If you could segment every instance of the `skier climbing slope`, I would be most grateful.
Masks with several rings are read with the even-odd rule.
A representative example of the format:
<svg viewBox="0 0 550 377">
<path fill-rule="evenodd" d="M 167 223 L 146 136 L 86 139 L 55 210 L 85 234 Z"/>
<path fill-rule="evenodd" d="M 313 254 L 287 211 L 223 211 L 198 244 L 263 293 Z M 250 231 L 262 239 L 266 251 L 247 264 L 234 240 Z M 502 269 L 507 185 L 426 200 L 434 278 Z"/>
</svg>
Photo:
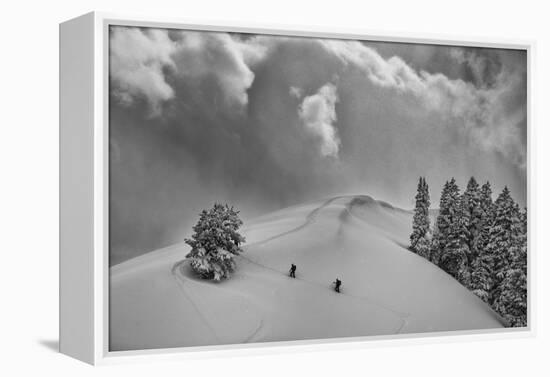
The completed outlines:
<svg viewBox="0 0 550 377">
<path fill-rule="evenodd" d="M 340 287 L 342 283 L 337 277 L 336 279 L 333 283 L 334 287 L 335 287 L 334 290 L 339 293 L 340 293 Z"/>
<path fill-rule="evenodd" d="M 295 264 L 291 264 L 291 267 L 289 271 L 289 276 L 293 278 L 295 278 L 296 266 Z"/>
</svg>

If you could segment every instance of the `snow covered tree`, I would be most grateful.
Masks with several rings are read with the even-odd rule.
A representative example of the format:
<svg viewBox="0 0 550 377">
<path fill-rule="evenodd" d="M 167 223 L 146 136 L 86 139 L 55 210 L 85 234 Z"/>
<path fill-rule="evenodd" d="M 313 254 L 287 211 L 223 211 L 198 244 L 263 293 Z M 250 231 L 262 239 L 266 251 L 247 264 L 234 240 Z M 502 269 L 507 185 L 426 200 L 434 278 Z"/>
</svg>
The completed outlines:
<svg viewBox="0 0 550 377">
<path fill-rule="evenodd" d="M 522 252 L 506 272 L 505 276 L 501 284 L 500 294 L 496 299 L 494 303 L 495 310 L 499 313 L 514 327 L 523 327 L 527 326 L 527 275 L 526 250 L 522 250 Z"/>
<path fill-rule="evenodd" d="M 510 232 L 512 235 L 511 241 L 513 246 L 508 250 L 509 265 L 505 268 L 504 277 L 497 291 L 498 296 L 495 298 L 494 305 L 495 310 L 499 313 L 514 327 L 523 327 L 527 326 L 527 216 L 526 211 L 520 211 L 517 219 L 517 223 L 513 224 Z M 520 233 L 516 234 L 516 229 Z"/>
<path fill-rule="evenodd" d="M 490 183 L 487 181 L 486 183 L 482 185 L 481 189 L 480 198 L 480 205 L 483 213 L 485 213 L 490 210 L 493 204 L 492 195 L 492 189 Z"/>
<path fill-rule="evenodd" d="M 428 260 L 430 260 L 431 250 L 432 246 L 432 242 L 428 235 L 419 239 L 416 244 L 416 253 L 420 256 Z"/>
<path fill-rule="evenodd" d="M 194 233 L 190 239 L 185 239 L 185 242 L 191 247 L 191 251 L 187 254 L 186 258 L 190 260 L 190 264 L 193 270 L 204 279 L 212 279 L 219 281 L 224 278 L 228 278 L 230 274 L 235 268 L 234 255 L 238 255 L 242 250 L 240 246 L 245 240 L 243 236 L 238 233 L 238 229 L 243 224 L 238 215 L 240 213 L 230 206 L 216 203 L 211 209 L 202 211 L 199 219 L 197 223 L 193 228 Z"/>
<path fill-rule="evenodd" d="M 434 264 L 439 265 L 441 253 L 445 247 L 449 231 L 450 223 L 449 192 L 449 180 L 444 185 L 440 197 L 439 212 L 435 222 L 430 255 L 430 259 Z"/>
<path fill-rule="evenodd" d="M 463 197 L 466 214 L 468 218 L 468 222 L 467 226 L 468 236 L 466 241 L 467 245 L 466 255 L 467 259 L 467 268 L 471 270 L 473 265 L 479 254 L 479 253 L 476 247 L 476 241 L 481 231 L 482 221 L 482 216 L 483 214 L 481 206 L 481 191 L 477 182 L 474 177 L 471 177 L 464 192 Z"/>
<path fill-rule="evenodd" d="M 440 267 L 464 285 L 468 287 L 470 279 L 470 271 L 467 264 L 468 247 L 469 231 L 468 233 L 469 217 L 466 198 L 459 195 L 458 186 L 454 185 L 450 185 L 450 195 L 457 197 L 451 202 L 450 213 L 450 222 L 449 231 L 445 246 L 441 252 L 440 261 Z"/>
<path fill-rule="evenodd" d="M 507 271 L 520 253 L 522 233 L 522 227 L 519 207 L 512 198 L 506 186 L 495 202 L 494 207 L 494 218 L 492 226 L 489 232 L 489 238 L 485 250 L 487 256 L 492 258 L 493 286 L 489 299 L 491 304 L 501 295 L 503 287 L 502 283 L 506 275 Z"/>
<path fill-rule="evenodd" d="M 513 326 L 527 326 L 527 210 L 521 211 L 506 186 L 493 204 L 491 184 L 487 182 L 481 188 L 472 176 L 462 196 L 454 178 L 446 182 L 441 192 L 439 212 L 434 227 L 433 236 L 430 240 L 429 197 L 426 180 L 421 176 L 417 190 L 410 249 L 420 255 L 425 255 L 424 250 L 430 249 L 429 259 L 460 282 L 494 309 Z"/>
<path fill-rule="evenodd" d="M 479 258 L 484 250 L 487 244 L 489 235 L 489 231 L 492 226 L 492 223 L 494 219 L 492 195 L 492 191 L 490 183 L 486 182 L 481 188 L 480 195 L 480 209 L 481 217 L 479 227 L 479 231 L 476 236 L 474 240 L 474 246 Z"/>
<path fill-rule="evenodd" d="M 489 302 L 490 292 L 494 284 L 493 278 L 494 260 L 494 256 L 490 254 L 486 251 L 486 247 L 489 241 L 490 232 L 493 225 L 494 217 L 492 194 L 492 190 L 489 182 L 487 182 L 481 187 L 480 203 L 481 219 L 478 233 L 474 241 L 474 246 L 477 255 L 473 262 L 472 267 L 471 279 L 469 288 L 479 297 L 486 302 Z"/>
<path fill-rule="evenodd" d="M 440 200 L 440 208 L 436 223 L 436 228 L 434 234 L 434 239 L 432 247 L 431 260 L 441 268 L 456 278 L 458 278 L 463 263 L 464 255 L 463 245 L 466 222 L 464 208 L 461 198 L 459 189 L 454 178 L 444 184 Z"/>
<path fill-rule="evenodd" d="M 491 259 L 486 257 L 485 255 L 481 255 L 474 263 L 472 270 L 469 287 L 472 292 L 486 303 L 489 303 L 490 295 L 492 288 L 494 284 L 492 277 L 493 276 Z"/>
<path fill-rule="evenodd" d="M 410 250 L 424 257 L 429 259 L 430 249 L 430 224 L 429 211 L 430 201 L 428 184 L 426 182 L 425 177 L 420 177 L 415 198 L 415 206 L 413 220 L 413 230 L 410 236 Z"/>
</svg>

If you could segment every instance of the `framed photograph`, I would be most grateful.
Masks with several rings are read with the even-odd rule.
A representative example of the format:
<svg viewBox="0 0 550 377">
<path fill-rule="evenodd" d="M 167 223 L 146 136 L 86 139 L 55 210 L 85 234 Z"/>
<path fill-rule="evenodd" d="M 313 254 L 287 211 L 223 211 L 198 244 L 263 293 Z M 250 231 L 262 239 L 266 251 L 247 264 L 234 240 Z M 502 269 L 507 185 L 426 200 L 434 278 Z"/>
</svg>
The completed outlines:
<svg viewBox="0 0 550 377">
<path fill-rule="evenodd" d="M 229 25 L 199 25 L 169 20 L 133 18 L 93 13 L 60 24 L 60 351 L 92 364 L 136 359 L 254 351 L 389 342 L 411 342 L 432 338 L 525 336 L 533 333 L 531 292 L 533 251 L 529 249 L 530 206 L 530 117 L 531 43 L 440 39 L 338 30 L 292 29 Z"/>
</svg>

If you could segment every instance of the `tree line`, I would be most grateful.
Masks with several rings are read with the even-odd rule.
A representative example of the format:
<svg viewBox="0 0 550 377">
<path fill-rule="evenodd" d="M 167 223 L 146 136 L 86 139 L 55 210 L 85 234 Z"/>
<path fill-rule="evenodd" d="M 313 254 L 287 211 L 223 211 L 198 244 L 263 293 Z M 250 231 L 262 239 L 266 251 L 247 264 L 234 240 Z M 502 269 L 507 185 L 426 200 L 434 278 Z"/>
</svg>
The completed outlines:
<svg viewBox="0 0 550 377">
<path fill-rule="evenodd" d="M 508 322 L 511 327 L 527 327 L 527 209 L 522 210 L 512 197 L 506 186 L 493 202 L 491 185 L 488 181 L 480 187 L 474 177 L 470 178 L 466 188 L 462 194 L 454 178 L 444 184 L 441 194 L 438 214 L 432 228 L 431 224 L 429 188 L 425 178 L 420 177 L 415 198 L 415 205 L 409 250 L 427 259 L 448 273 L 488 304 Z"/>
</svg>

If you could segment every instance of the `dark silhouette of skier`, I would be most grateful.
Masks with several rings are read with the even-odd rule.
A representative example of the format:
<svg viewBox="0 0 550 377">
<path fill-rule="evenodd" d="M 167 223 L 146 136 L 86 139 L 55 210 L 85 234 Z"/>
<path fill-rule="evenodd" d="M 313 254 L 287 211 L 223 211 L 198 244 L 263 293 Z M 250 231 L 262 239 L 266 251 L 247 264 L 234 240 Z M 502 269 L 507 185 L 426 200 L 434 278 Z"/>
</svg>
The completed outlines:
<svg viewBox="0 0 550 377">
<path fill-rule="evenodd" d="M 333 282 L 333 283 L 335 287 L 336 288 L 334 288 L 336 292 L 340 293 L 340 287 L 342 283 L 337 277 L 335 282 Z"/>
<path fill-rule="evenodd" d="M 291 267 L 289 271 L 289 276 L 293 278 L 297 277 L 295 276 L 296 266 L 295 264 L 291 264 Z"/>
</svg>

